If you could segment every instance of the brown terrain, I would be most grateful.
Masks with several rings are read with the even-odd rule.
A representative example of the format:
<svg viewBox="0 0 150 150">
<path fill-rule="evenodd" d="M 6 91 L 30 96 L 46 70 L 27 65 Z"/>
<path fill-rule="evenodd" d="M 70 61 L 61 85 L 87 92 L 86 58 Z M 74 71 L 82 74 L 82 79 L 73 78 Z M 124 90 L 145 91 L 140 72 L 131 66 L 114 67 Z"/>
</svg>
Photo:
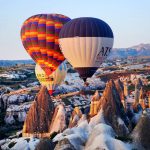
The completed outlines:
<svg viewBox="0 0 150 150">
<path fill-rule="evenodd" d="M 42 87 L 40 91 L 36 97 L 27 115 L 26 119 L 24 123 L 23 132 L 23 136 L 35 136 L 42 137 L 47 136 L 46 134 L 48 133 L 49 135 L 49 129 L 54 110 L 54 106 L 51 99 L 47 89 L 46 87 Z"/>
</svg>

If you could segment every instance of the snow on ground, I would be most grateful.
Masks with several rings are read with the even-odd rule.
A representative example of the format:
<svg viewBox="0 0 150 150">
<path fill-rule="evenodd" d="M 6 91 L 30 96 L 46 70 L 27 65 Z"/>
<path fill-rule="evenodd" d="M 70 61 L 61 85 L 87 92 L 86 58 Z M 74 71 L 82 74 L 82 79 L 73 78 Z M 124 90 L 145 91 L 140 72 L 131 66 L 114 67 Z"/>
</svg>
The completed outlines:
<svg viewBox="0 0 150 150">
<path fill-rule="evenodd" d="M 137 64 L 133 65 L 122 67 L 124 69 L 143 69 L 145 64 Z"/>
<path fill-rule="evenodd" d="M 27 101 L 32 101 L 34 98 L 34 96 L 29 94 L 23 93 L 15 93 L 11 95 L 6 94 L 2 95 L 1 96 L 5 104 L 7 101 L 7 105 L 14 104 L 18 104 L 23 103 Z"/>
<path fill-rule="evenodd" d="M 120 125 L 124 125 L 124 121 L 119 117 L 118 119 L 117 117 L 118 124 Z"/>
<path fill-rule="evenodd" d="M 64 139 L 66 135 L 75 134 L 79 134 L 77 135 L 81 137 L 86 139 L 83 140 L 86 141 L 88 137 L 89 134 L 94 127 L 101 122 L 105 123 L 104 122 L 104 117 L 103 119 L 102 109 L 97 115 L 92 118 L 91 119 L 89 123 L 87 121 L 85 116 L 83 116 L 82 120 L 84 121 L 79 120 L 78 126 L 76 127 L 70 128 L 72 129 L 67 129 L 62 133 L 58 134 L 54 139 L 54 141 L 58 141 Z"/>
<path fill-rule="evenodd" d="M 15 123 L 15 119 L 14 116 L 17 116 L 17 120 L 20 122 L 23 122 L 25 120 L 26 116 L 27 113 L 32 103 L 33 102 L 28 102 L 24 103 L 20 105 L 9 105 L 6 111 L 5 120 L 6 124 L 11 124 Z"/>
<path fill-rule="evenodd" d="M 6 111 L 6 112 L 10 112 L 15 111 L 17 112 L 22 111 L 28 111 L 32 103 L 33 102 L 28 102 L 24 103 L 20 105 L 9 105 L 9 106 Z"/>
<path fill-rule="evenodd" d="M 6 124 L 11 124 L 15 123 L 15 119 L 14 119 L 13 115 L 8 115 L 10 116 L 5 116 L 5 118 L 4 119 Z"/>
<path fill-rule="evenodd" d="M 110 136 L 114 138 L 115 137 L 115 133 L 111 126 L 101 123 L 100 123 L 96 125 L 92 130 L 90 134 L 86 143 L 86 147 L 90 147 L 91 148 L 92 143 L 93 145 L 93 141 L 95 141 L 98 136 L 102 134 L 105 134 L 106 136 Z"/>
<path fill-rule="evenodd" d="M 90 135 L 86 138 L 88 139 L 86 142 L 86 146 L 83 148 L 86 150 L 90 150 L 98 148 L 100 149 L 113 150 L 127 150 L 132 149 L 132 145 L 127 143 L 125 143 L 119 140 L 115 139 L 115 133 L 111 126 L 107 125 L 103 123 L 100 123 L 96 125 L 95 126 L 91 131 L 89 130 L 87 131 L 89 132 L 88 135 Z M 88 129 L 90 128 L 86 128 Z"/>
<path fill-rule="evenodd" d="M 117 118 L 118 123 L 119 125 L 124 126 L 124 127 L 126 131 L 126 133 L 129 133 L 129 131 L 123 120 L 119 117 L 120 118 Z"/>
<path fill-rule="evenodd" d="M 77 127 L 74 127 L 70 129 L 69 128 L 63 131 L 63 133 L 61 133 L 55 136 L 56 137 L 52 140 L 55 142 L 56 141 L 60 141 L 66 138 L 67 138 L 74 147 L 78 150 L 89 150 L 96 149 L 115 150 L 127 150 L 132 149 L 133 145 L 126 143 L 123 142 L 119 140 L 115 139 L 116 134 L 115 133 L 112 127 L 108 125 L 106 125 L 103 119 L 102 110 L 101 110 L 99 114 L 91 119 L 90 123 L 89 124 L 85 117 L 85 115 L 83 121 L 80 120 L 80 122 Z M 122 123 L 121 120 L 118 122 Z"/>
<path fill-rule="evenodd" d="M 74 95 L 76 96 L 68 97 L 65 99 L 64 100 L 62 99 L 53 98 L 54 105 L 56 106 L 60 104 L 64 104 L 65 106 L 66 113 L 67 112 L 71 112 L 73 109 L 73 107 L 78 106 L 79 108 L 82 107 L 80 108 L 85 108 L 90 106 L 91 95 L 85 95 L 87 96 L 83 95 Z"/>
<path fill-rule="evenodd" d="M 69 128 L 65 130 L 64 131 L 64 132 L 57 135 L 56 136 L 54 139 L 54 141 L 59 141 L 65 138 L 67 138 L 74 147 L 78 150 L 82 150 L 84 145 L 86 142 L 92 129 L 97 124 L 95 123 L 99 123 L 102 119 L 101 114 L 102 116 L 102 112 L 97 115 L 97 119 L 95 116 L 94 120 L 93 118 L 90 124 L 88 122 L 86 119 L 86 115 L 85 117 L 84 115 L 81 121 L 80 119 L 77 127 L 74 127 L 70 129 Z"/>
<path fill-rule="evenodd" d="M 64 139 L 67 138 L 74 147 L 78 150 L 82 150 L 83 148 L 83 146 L 87 139 L 89 134 L 88 123 L 86 119 L 85 121 L 84 121 L 77 126 L 79 127 L 74 127 L 69 129 L 69 128 L 65 130 L 64 131 L 64 132 L 57 135 L 56 136 L 53 141 L 59 141 Z"/>
<path fill-rule="evenodd" d="M 27 84 L 27 87 L 34 87 L 39 85 L 39 82 L 36 82 L 35 80 L 35 82 Z"/>
<path fill-rule="evenodd" d="M 101 134 L 97 136 L 96 135 L 92 142 L 89 145 L 88 141 L 84 150 L 100 149 L 105 150 L 129 150 L 133 149 L 133 146 L 131 144 L 125 143 L 119 140 L 115 139 L 115 138 L 110 136 L 110 135 L 103 133 L 105 134 Z"/>
<path fill-rule="evenodd" d="M 77 124 L 78 124 L 78 127 L 81 123 L 82 125 L 82 122 L 87 120 L 87 118 L 85 114 L 82 114 L 82 116 L 79 120 Z"/>
<path fill-rule="evenodd" d="M 128 103 L 134 103 L 135 101 L 134 97 L 131 95 L 129 96 L 127 96 L 126 101 Z"/>
<path fill-rule="evenodd" d="M 36 138 L 24 138 L 20 137 L 22 138 L 17 138 L 10 140 L 11 139 L 4 141 L 3 139 L 3 144 L 0 140 L 1 148 L 3 150 L 7 150 L 5 149 L 14 150 L 34 150 L 36 145 L 38 144 L 40 140 Z"/>
<path fill-rule="evenodd" d="M 27 78 L 27 76 L 23 74 L 19 74 L 15 73 L 10 74 L 4 73 L 6 74 L 0 74 L 0 78 L 13 79 L 23 79 Z"/>
<path fill-rule="evenodd" d="M 103 88 L 105 87 L 105 83 L 100 80 L 100 79 L 93 76 L 92 78 L 88 78 L 87 81 L 89 84 L 89 86 L 85 87 L 84 84 L 83 80 L 80 78 L 78 73 L 68 73 L 64 81 L 66 81 L 69 83 L 67 84 L 61 84 L 58 88 L 57 90 L 61 92 L 59 93 L 67 93 L 71 92 L 78 91 L 82 90 L 84 88 L 86 90 L 94 90 L 98 88 Z"/>
<path fill-rule="evenodd" d="M 92 128 L 93 130 L 94 126 L 95 126 L 100 123 L 105 123 L 104 117 L 103 114 L 103 110 L 101 109 L 98 113 L 98 114 L 91 118 L 90 122 L 89 123 L 90 128 Z"/>
<path fill-rule="evenodd" d="M 15 95 L 10 95 L 8 98 L 8 103 L 11 104 L 18 103 L 22 103 L 26 101 L 29 97 L 29 95 L 25 94 L 19 94 L 21 95 L 17 94 L 13 94 Z"/>
</svg>

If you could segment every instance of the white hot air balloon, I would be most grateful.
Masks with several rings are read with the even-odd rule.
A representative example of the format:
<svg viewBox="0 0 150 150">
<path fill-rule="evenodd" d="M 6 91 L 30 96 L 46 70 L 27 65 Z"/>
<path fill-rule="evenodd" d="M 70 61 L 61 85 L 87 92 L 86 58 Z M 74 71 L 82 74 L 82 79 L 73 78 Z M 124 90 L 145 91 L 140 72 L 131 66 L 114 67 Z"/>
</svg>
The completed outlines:
<svg viewBox="0 0 150 150">
<path fill-rule="evenodd" d="M 50 76 L 47 76 L 43 69 L 37 64 L 36 63 L 35 72 L 37 78 L 41 84 L 41 85 L 46 86 L 48 90 L 50 95 L 52 95 L 55 90 L 62 82 L 65 78 L 67 73 L 67 67 L 64 61 Z"/>
<path fill-rule="evenodd" d="M 67 60 L 68 60 L 73 67 L 77 70 L 80 75 L 81 78 L 85 81 L 87 77 L 91 77 L 100 66 L 101 64 L 107 57 L 111 51 L 113 44 L 114 37 L 111 29 L 107 23 L 97 18 L 85 17 L 81 17 L 83 18 L 79 18 L 73 19 L 65 24 L 62 28 L 59 34 L 59 42 L 62 52 Z"/>
</svg>

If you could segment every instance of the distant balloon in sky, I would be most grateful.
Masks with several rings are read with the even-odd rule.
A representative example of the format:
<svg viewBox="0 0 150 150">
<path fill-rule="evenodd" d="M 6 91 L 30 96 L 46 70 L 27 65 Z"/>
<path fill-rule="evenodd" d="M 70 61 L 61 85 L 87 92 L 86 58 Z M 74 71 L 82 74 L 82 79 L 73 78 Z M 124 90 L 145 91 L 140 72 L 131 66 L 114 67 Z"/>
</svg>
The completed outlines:
<svg viewBox="0 0 150 150">
<path fill-rule="evenodd" d="M 102 62 L 106 59 L 110 52 L 112 48 L 114 39 L 113 37 L 113 33 L 109 25 L 105 22 L 99 19 L 95 18 L 88 17 L 84 17 L 82 18 L 77 18 L 70 21 L 63 26 L 60 32 L 59 37 L 59 43 L 62 51 L 65 57 L 76 70 L 77 70 L 80 75 L 80 77 L 84 79 L 84 81 L 85 81 L 87 77 L 91 77 L 95 72 Z"/>
<path fill-rule="evenodd" d="M 60 50 L 58 42 L 59 33 L 63 25 L 71 19 L 61 14 L 37 14 L 39 15 L 35 15 L 27 19 L 24 23 L 21 29 L 21 36 L 22 42 L 24 47 L 28 53 L 37 64 L 39 64 L 46 73 L 48 75 L 49 75 L 54 71 L 57 69 L 57 68 L 65 59 L 63 55 Z"/>
<path fill-rule="evenodd" d="M 67 67 L 64 61 L 50 76 L 46 75 L 45 71 L 37 64 L 36 63 L 35 72 L 36 76 L 39 81 L 41 85 L 46 86 L 51 96 L 52 93 L 53 95 L 53 93 L 55 90 L 62 82 L 65 78 L 67 73 Z"/>
</svg>

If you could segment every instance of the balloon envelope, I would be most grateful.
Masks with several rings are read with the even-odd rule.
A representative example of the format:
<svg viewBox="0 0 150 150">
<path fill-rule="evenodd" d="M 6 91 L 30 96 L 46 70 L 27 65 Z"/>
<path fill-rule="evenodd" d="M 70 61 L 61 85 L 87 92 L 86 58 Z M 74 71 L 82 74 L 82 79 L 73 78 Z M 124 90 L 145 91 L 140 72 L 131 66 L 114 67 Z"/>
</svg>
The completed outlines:
<svg viewBox="0 0 150 150">
<path fill-rule="evenodd" d="M 49 77 L 42 68 L 37 64 L 36 63 L 35 72 L 37 78 L 41 84 L 41 85 L 46 86 L 50 94 L 52 94 L 57 87 L 58 86 L 60 85 L 65 78 L 65 77 L 67 73 L 67 67 L 65 63 L 64 61 Z"/>
<path fill-rule="evenodd" d="M 21 37 L 24 48 L 25 48 L 34 61 L 40 65 L 46 73 L 48 75 L 49 75 L 54 71 L 57 69 L 57 68 L 65 59 L 63 55 L 60 50 L 58 42 L 59 33 L 63 25 L 71 19 L 63 15 L 57 14 L 37 14 L 39 15 L 35 15 L 27 19 L 24 23 L 21 29 Z"/>
<path fill-rule="evenodd" d="M 82 18 L 77 18 L 70 21 L 63 26 L 59 34 L 59 43 L 62 51 L 65 57 L 78 72 L 85 81 L 87 77 L 91 77 L 95 72 L 100 65 L 106 58 L 109 54 L 112 48 L 113 44 L 113 33 L 111 29 L 108 24 L 101 20 L 96 18 L 84 17 Z"/>
</svg>

